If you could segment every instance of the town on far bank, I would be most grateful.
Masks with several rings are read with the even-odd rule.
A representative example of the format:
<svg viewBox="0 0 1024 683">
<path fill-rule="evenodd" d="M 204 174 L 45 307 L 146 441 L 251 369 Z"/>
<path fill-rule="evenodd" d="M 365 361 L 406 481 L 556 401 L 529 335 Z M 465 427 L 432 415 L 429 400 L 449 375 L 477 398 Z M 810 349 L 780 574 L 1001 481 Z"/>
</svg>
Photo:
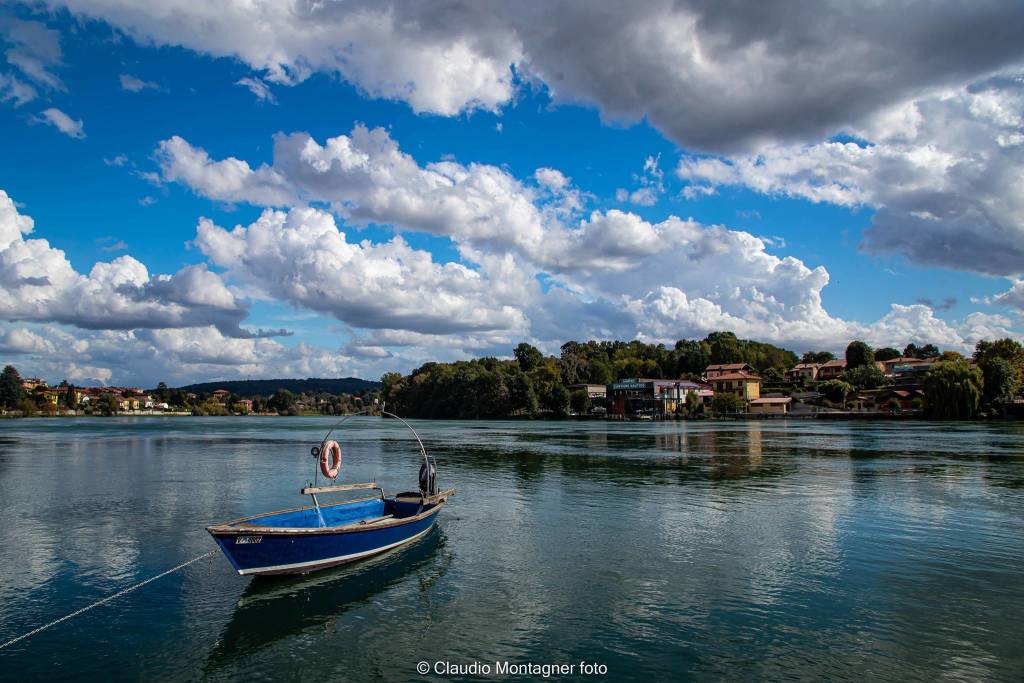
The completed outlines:
<svg viewBox="0 0 1024 683">
<path fill-rule="evenodd" d="M 570 341 L 561 346 L 559 356 L 547 356 L 525 341 L 515 348 L 512 360 L 487 357 L 448 363 L 429 362 L 407 374 L 387 372 L 379 383 L 360 379 L 236 380 L 171 388 L 162 382 L 150 391 L 132 387 L 77 387 L 65 381 L 53 387 L 38 378 L 24 378 L 9 364 L 0 375 L 0 411 L 9 416 L 58 415 L 342 415 L 380 405 L 407 417 L 442 419 L 513 418 L 568 418 L 641 420 L 772 417 L 969 419 L 979 417 L 1015 418 L 1024 415 L 1024 346 L 1012 339 L 980 340 L 970 357 L 929 344 L 874 348 L 861 340 L 850 341 L 841 358 L 829 351 L 809 351 L 802 356 L 768 343 L 741 339 L 731 332 L 715 332 L 700 340 L 679 340 L 672 347 L 635 341 Z"/>
<path fill-rule="evenodd" d="M 180 388 L 171 388 L 161 381 L 155 389 L 147 390 L 136 387 L 105 386 L 81 387 L 64 381 L 54 386 L 39 378 L 22 378 L 13 366 L 7 365 L 0 374 L 0 409 L 6 415 L 36 416 L 113 415 L 185 415 L 208 416 L 245 415 L 342 415 L 357 411 L 373 403 L 379 383 L 354 378 L 330 379 L 243 380 L 193 385 Z"/>
</svg>

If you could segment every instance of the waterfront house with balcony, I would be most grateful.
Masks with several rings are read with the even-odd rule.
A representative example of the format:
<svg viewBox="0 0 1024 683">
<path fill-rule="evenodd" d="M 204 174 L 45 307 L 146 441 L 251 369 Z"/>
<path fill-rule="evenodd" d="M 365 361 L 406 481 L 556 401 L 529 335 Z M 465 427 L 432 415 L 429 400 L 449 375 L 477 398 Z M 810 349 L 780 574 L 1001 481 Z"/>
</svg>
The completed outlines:
<svg viewBox="0 0 1024 683">
<path fill-rule="evenodd" d="M 704 379 L 708 381 L 725 374 L 731 374 L 741 372 L 745 372 L 750 374 L 754 374 L 754 368 L 746 363 L 728 363 L 724 364 L 710 364 L 705 370 L 704 375 Z"/>
<path fill-rule="evenodd" d="M 761 378 L 749 372 L 741 371 L 721 374 L 710 380 L 711 387 L 715 393 L 734 393 L 747 402 L 760 398 Z"/>
<path fill-rule="evenodd" d="M 816 363 L 799 363 L 786 373 L 791 380 L 799 382 L 806 382 L 815 381 L 818 377 L 818 371 L 822 364 Z"/>
<path fill-rule="evenodd" d="M 818 370 L 817 376 L 817 380 L 824 381 L 834 379 L 838 379 L 846 372 L 846 359 L 833 359 L 821 365 Z"/>
</svg>

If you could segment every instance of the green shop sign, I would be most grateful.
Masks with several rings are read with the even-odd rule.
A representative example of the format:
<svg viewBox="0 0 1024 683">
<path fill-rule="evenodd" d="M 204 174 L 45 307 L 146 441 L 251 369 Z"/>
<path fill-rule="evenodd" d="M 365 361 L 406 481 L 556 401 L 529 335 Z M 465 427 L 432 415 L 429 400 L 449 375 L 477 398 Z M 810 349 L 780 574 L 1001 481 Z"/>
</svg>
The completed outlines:
<svg viewBox="0 0 1024 683">
<path fill-rule="evenodd" d="M 634 380 L 626 380 L 624 381 L 618 382 L 611 385 L 612 390 L 643 390 L 653 388 L 653 383 L 649 382 L 642 382 Z"/>
</svg>

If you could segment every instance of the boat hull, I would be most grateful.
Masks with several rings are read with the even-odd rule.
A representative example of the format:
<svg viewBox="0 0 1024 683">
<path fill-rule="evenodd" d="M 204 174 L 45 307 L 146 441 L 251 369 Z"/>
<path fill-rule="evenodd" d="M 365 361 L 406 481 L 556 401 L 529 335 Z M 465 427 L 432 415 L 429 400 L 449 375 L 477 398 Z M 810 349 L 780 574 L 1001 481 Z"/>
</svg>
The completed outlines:
<svg viewBox="0 0 1024 683">
<path fill-rule="evenodd" d="M 444 504 L 439 504 L 413 517 L 379 525 L 368 525 L 361 528 L 348 527 L 309 529 L 286 529 L 223 527 L 212 527 L 208 529 L 239 575 L 253 576 L 307 573 L 355 561 L 381 553 L 414 541 L 425 535 L 436 521 L 436 515 Z"/>
</svg>

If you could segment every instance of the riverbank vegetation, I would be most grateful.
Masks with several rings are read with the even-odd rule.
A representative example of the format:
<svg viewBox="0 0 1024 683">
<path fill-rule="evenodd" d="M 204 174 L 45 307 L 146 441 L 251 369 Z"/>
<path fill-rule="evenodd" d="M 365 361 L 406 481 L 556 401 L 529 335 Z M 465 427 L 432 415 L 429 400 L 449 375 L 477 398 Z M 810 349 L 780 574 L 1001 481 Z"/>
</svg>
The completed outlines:
<svg viewBox="0 0 1024 683">
<path fill-rule="evenodd" d="M 763 380 L 765 388 L 785 395 L 806 393 L 823 396 L 829 404 L 843 407 L 860 392 L 881 392 L 889 388 L 906 393 L 908 389 L 922 395 L 889 399 L 875 409 L 925 415 L 938 419 L 968 419 L 980 415 L 1007 415 L 1024 385 L 1024 346 L 1012 339 L 979 342 L 971 358 L 927 344 L 907 344 L 902 351 L 891 347 L 875 349 L 862 340 L 851 341 L 844 354 L 845 368 L 837 378 L 811 382 L 790 379 L 789 372 L 799 363 L 823 364 L 837 359 L 830 351 L 810 351 L 801 355 L 768 343 L 739 339 L 731 332 L 715 332 L 700 340 L 681 340 L 670 346 L 632 341 L 571 341 L 562 345 L 559 356 L 547 355 L 526 342 L 515 347 L 513 360 L 489 357 L 449 363 L 428 362 L 408 374 L 388 373 L 382 377 L 381 398 L 395 411 L 412 417 L 466 419 L 545 415 L 555 417 L 587 413 L 592 403 L 585 389 L 571 387 L 584 384 L 606 385 L 629 378 L 701 380 L 708 365 L 727 363 L 748 363 Z M 686 414 L 731 414 L 742 410 L 742 400 L 730 394 L 717 394 L 708 406 L 697 405 L 689 395 L 683 409 Z M 907 383 L 894 385 L 894 379 L 878 364 L 899 359 L 926 362 L 927 371 Z"/>
<path fill-rule="evenodd" d="M 515 348 L 511 359 L 488 357 L 448 363 L 428 362 L 407 374 L 386 372 L 379 386 L 366 382 L 362 392 L 334 394 L 322 391 L 294 392 L 280 386 L 271 393 L 236 393 L 230 381 L 170 389 L 165 383 L 142 395 L 167 410 L 202 415 L 247 414 L 345 414 L 382 400 L 391 411 L 410 417 L 459 419 L 582 415 L 603 407 L 582 385 L 605 385 L 631 378 L 702 381 L 709 364 L 748 363 L 762 380 L 764 389 L 782 395 L 812 395 L 839 409 L 871 392 L 915 392 L 910 398 L 898 394 L 879 402 L 877 409 L 923 414 L 938 419 L 967 419 L 982 415 L 1013 415 L 1024 383 L 1024 346 L 1012 339 L 979 342 L 971 358 L 929 344 L 877 349 L 858 339 L 847 345 L 842 372 L 827 379 L 809 381 L 794 378 L 790 371 L 798 364 L 838 362 L 831 351 L 810 351 L 800 355 L 769 343 L 741 339 L 731 332 L 715 332 L 700 340 L 680 340 L 670 346 L 633 341 L 569 341 L 562 345 L 558 355 L 547 355 L 525 341 Z M 0 408 L 12 414 L 54 414 L 69 408 L 95 415 L 125 412 L 126 395 L 140 390 L 96 389 L 85 408 L 76 388 L 66 383 L 52 389 L 26 389 L 15 368 L 7 366 L 0 375 Z M 693 393 L 677 409 L 688 416 L 741 412 L 743 402 L 721 393 L 705 404 Z M 882 362 L 926 360 L 920 367 L 927 369 L 906 383 L 883 371 Z M 256 380 L 270 389 L 282 382 L 309 382 L 314 380 Z M 315 380 L 319 382 L 346 382 L 350 380 Z"/>
<path fill-rule="evenodd" d="M 490 357 L 451 363 L 427 363 L 407 375 L 388 373 L 382 377 L 382 399 L 403 415 L 427 418 L 486 418 L 547 415 L 560 417 L 589 410 L 590 400 L 585 390 L 570 391 L 569 387 L 582 384 L 606 385 L 620 379 L 640 377 L 657 379 L 680 378 L 699 380 L 708 364 L 746 362 L 759 371 L 791 367 L 800 359 L 795 353 L 768 343 L 739 339 L 731 332 L 715 332 L 700 340 L 680 340 L 672 347 L 635 341 L 570 341 L 561 346 L 559 356 L 547 356 L 529 343 L 521 343 L 515 348 L 512 361 Z"/>
<path fill-rule="evenodd" d="M 0 374 L 0 409 L 4 414 L 20 416 L 151 414 L 180 414 L 206 416 L 252 414 L 275 415 L 342 415 L 360 410 L 366 405 L 371 405 L 379 383 L 355 378 L 329 379 L 299 379 L 231 381 L 173 388 L 162 382 L 156 388 L 148 391 L 129 387 L 77 387 L 65 381 L 52 387 L 36 378 L 23 379 L 14 366 L 7 365 Z M 332 394 L 324 389 L 353 389 Z M 300 389 L 295 392 L 286 387 Z"/>
</svg>

